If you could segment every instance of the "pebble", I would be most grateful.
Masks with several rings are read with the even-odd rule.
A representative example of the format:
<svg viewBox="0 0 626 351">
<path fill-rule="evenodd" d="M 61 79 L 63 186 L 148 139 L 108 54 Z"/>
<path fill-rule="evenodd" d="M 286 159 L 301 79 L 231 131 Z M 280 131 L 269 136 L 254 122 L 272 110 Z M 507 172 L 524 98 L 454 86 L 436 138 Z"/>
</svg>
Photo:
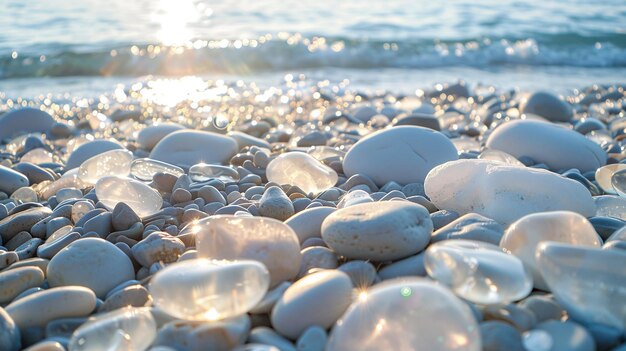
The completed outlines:
<svg viewBox="0 0 626 351">
<path fill-rule="evenodd" d="M 268 289 L 270 280 L 268 271 L 265 266 L 257 261 L 242 260 L 234 261 L 213 261 L 206 259 L 192 259 L 169 265 L 155 274 L 150 283 L 149 290 L 156 307 L 175 317 L 188 320 L 201 320 L 212 321 L 237 316 L 250 310 L 260 301 Z"/>
<path fill-rule="evenodd" d="M 432 243 L 453 239 L 457 239 L 476 240 L 498 245 L 504 233 L 504 228 L 497 222 L 493 220 L 475 213 L 469 213 L 436 230 L 432 235 L 431 240 Z"/>
<path fill-rule="evenodd" d="M 19 260 L 19 257 L 17 253 L 12 251 L 6 252 L 4 252 L 0 251 L 0 271 L 13 264 Z"/>
<path fill-rule="evenodd" d="M 272 186 L 267 189 L 259 201 L 259 213 L 263 216 L 285 221 L 295 213 L 293 205 L 291 201 L 280 187 Z"/>
<path fill-rule="evenodd" d="M 341 316 L 351 303 L 352 285 L 350 277 L 345 273 L 335 270 L 327 270 L 309 275 L 299 280 L 289 287 L 278 301 L 272 310 L 271 317 L 272 326 L 281 334 L 295 341 L 310 326 L 320 326 L 326 329 L 333 325 L 337 319 Z"/>
<path fill-rule="evenodd" d="M 528 214 L 539 212 L 565 210 L 576 212 L 588 217 L 593 216 L 596 210 L 592 197 L 585 187 L 578 182 L 544 170 L 509 166 L 495 161 L 467 159 L 447 163 L 432 170 L 426 179 L 425 185 L 426 193 L 437 208 L 451 210 L 461 214 L 476 213 L 504 224 L 508 224 Z M 467 188 L 465 184 L 473 184 Z"/>
<path fill-rule="evenodd" d="M 204 199 L 206 203 L 218 202 L 224 205 L 227 204 L 226 200 L 219 190 L 212 186 L 206 185 L 208 186 L 204 186 L 198 190 L 198 197 Z"/>
<path fill-rule="evenodd" d="M 325 330 L 319 326 L 313 326 L 306 329 L 298 339 L 296 345 L 297 351 L 324 351 L 327 341 L 328 337 Z"/>
<path fill-rule="evenodd" d="M 110 140 L 99 139 L 87 142 L 81 145 L 72 152 L 66 163 L 66 168 L 68 170 L 80 167 L 84 162 L 93 157 L 111 150 L 123 150 L 124 148 L 119 142 Z"/>
<path fill-rule="evenodd" d="M 102 314 L 82 325 L 74 331 L 69 342 L 69 350 L 145 350 L 152 344 L 157 332 L 157 326 L 150 310 L 146 308 L 126 308 Z"/>
<path fill-rule="evenodd" d="M 425 252 L 424 263 L 429 276 L 435 280 L 451 288 L 458 296 L 475 303 L 485 305 L 504 304 L 524 298 L 531 292 L 533 286 L 531 273 L 524 266 L 521 260 L 495 245 L 478 241 L 466 240 L 450 240 L 436 243 L 430 246 Z"/>
<path fill-rule="evenodd" d="M 280 221 L 268 218 L 250 217 L 240 217 L 224 215 L 211 217 L 191 224 L 182 231 L 190 230 L 196 237 L 196 246 L 199 257 L 232 260 L 247 259 L 260 261 L 270 272 L 270 286 L 274 287 L 281 282 L 295 278 L 301 263 L 300 245 L 295 232 L 288 226 Z"/>
<path fill-rule="evenodd" d="M 338 270 L 348 274 L 351 280 L 353 285 L 358 288 L 365 288 L 371 286 L 377 278 L 377 274 L 376 269 L 372 264 L 366 261 L 356 260 L 345 263 L 338 267 Z"/>
<path fill-rule="evenodd" d="M 339 264 L 337 255 L 331 250 L 325 247 L 319 246 L 306 247 L 301 251 L 302 257 L 298 277 L 305 276 L 311 269 L 333 269 L 337 268 Z"/>
<path fill-rule="evenodd" d="M 616 194 L 616 193 L 611 182 L 613 175 L 617 172 L 621 171 L 626 170 L 626 164 L 617 163 L 603 166 L 599 168 L 595 171 L 595 179 L 597 183 L 604 192 L 608 194 Z"/>
<path fill-rule="evenodd" d="M 132 285 L 115 292 L 107 297 L 103 304 L 99 307 L 98 312 L 106 312 L 130 306 L 135 307 L 141 307 L 145 306 L 151 302 L 151 298 L 147 289 L 140 285 Z"/>
<path fill-rule="evenodd" d="M 481 341 L 482 343 L 483 351 L 499 351 L 503 350 L 512 351 L 524 351 L 528 350 L 524 346 L 520 332 L 508 323 L 497 321 L 488 321 L 480 324 Z"/>
<path fill-rule="evenodd" d="M 163 162 L 157 160 L 153 160 L 148 158 L 139 158 L 131 161 L 131 167 L 130 174 L 137 179 L 145 181 L 149 181 L 153 179 L 155 175 L 160 173 L 170 175 L 174 177 L 179 177 L 184 174 L 184 170 L 179 167 Z"/>
<path fill-rule="evenodd" d="M 281 184 L 288 184 L 297 186 L 307 193 L 317 194 L 337 184 L 338 176 L 336 172 L 313 157 L 306 153 L 296 152 L 289 152 L 280 155 L 271 161 L 267 167 L 266 174 L 269 181 Z"/>
<path fill-rule="evenodd" d="M 138 216 L 143 217 L 156 213 L 162 207 L 163 200 L 158 192 L 144 183 L 127 178 L 108 176 L 100 179 L 95 185 L 96 193 L 100 202 L 109 208 L 113 209 L 119 202 L 125 202 Z"/>
<path fill-rule="evenodd" d="M 7 242 L 20 232 L 25 231 L 29 231 L 36 223 L 49 216 L 52 212 L 48 207 L 34 207 L 20 212 L 14 213 L 6 217 L 0 221 L 0 233 L 3 242 Z"/>
<path fill-rule="evenodd" d="M 522 113 L 529 114 L 534 114 L 555 122 L 567 122 L 571 120 L 573 116 L 573 110 L 570 105 L 552 93 L 544 91 L 539 91 L 531 94 L 525 102 L 522 109 Z"/>
<path fill-rule="evenodd" d="M 165 137 L 173 132 L 185 129 L 182 125 L 175 123 L 167 122 L 169 123 L 160 123 L 147 126 L 139 131 L 137 135 L 137 142 L 141 148 L 149 151 L 153 149 L 157 145 L 159 141 Z"/>
<path fill-rule="evenodd" d="M 3 304 L 10 302 L 17 296 L 24 291 L 31 288 L 37 287 L 43 284 L 44 280 L 44 273 L 39 267 L 19 267 L 0 272 L 0 303 Z"/>
<path fill-rule="evenodd" d="M 133 209 L 124 202 L 118 202 L 113 209 L 111 218 L 111 222 L 113 229 L 117 231 L 121 231 L 126 230 L 130 228 L 136 223 L 141 221 L 140 217 L 133 211 Z"/>
<path fill-rule="evenodd" d="M 553 298 L 546 296 L 533 295 L 528 297 L 520 302 L 519 301 L 519 306 L 523 307 L 533 312 L 536 317 L 538 323 L 550 320 L 560 320 L 565 314 L 564 310 Z"/>
<path fill-rule="evenodd" d="M 358 259 L 380 261 L 396 260 L 419 252 L 424 249 L 429 242 L 433 227 L 427 210 L 422 206 L 402 201 L 388 201 L 390 202 L 363 203 L 338 210 L 327 216 L 322 225 L 322 239 L 337 253 L 350 259 Z"/>
<path fill-rule="evenodd" d="M 234 139 L 237 143 L 239 150 L 247 146 L 255 146 L 270 149 L 271 145 L 266 141 L 262 139 L 258 138 L 242 132 L 234 131 L 230 131 L 232 132 L 227 133 L 228 136 Z"/>
<path fill-rule="evenodd" d="M 285 224 L 292 228 L 296 234 L 300 243 L 304 243 L 307 239 L 312 238 L 321 237 L 321 227 L 324 220 L 337 209 L 323 206 L 321 207 L 311 208 L 299 212 L 285 221 Z"/>
<path fill-rule="evenodd" d="M 626 305 L 626 293 L 623 288 L 623 283 L 626 279 L 626 273 L 622 268 L 626 262 L 626 253 L 621 250 L 604 250 L 594 247 L 588 247 L 548 241 L 541 243 L 537 249 L 536 262 L 541 268 L 541 272 L 546 283 L 559 303 L 565 308 L 572 319 L 581 322 L 602 324 L 614 327 L 626 331 L 626 310 L 622 307 Z"/>
<path fill-rule="evenodd" d="M 166 233 L 162 232 L 153 232 L 144 239 L 140 241 L 132 247 L 132 254 L 136 261 L 146 268 L 157 262 L 168 263 L 176 262 L 178 258 L 185 250 L 185 245 L 181 240 Z"/>
<path fill-rule="evenodd" d="M 0 191 L 4 192 L 8 194 L 12 194 L 22 187 L 28 187 L 29 182 L 28 178 L 21 173 L 7 167 L 0 165 Z"/>
<path fill-rule="evenodd" d="M 133 266 L 129 258 L 119 249 L 114 245 L 102 239 L 96 238 L 84 238 L 73 242 L 56 254 L 50 261 L 47 268 L 47 278 L 51 287 L 68 286 L 74 285 L 86 287 L 94 291 L 99 298 L 103 297 L 113 288 L 124 281 L 134 279 L 135 276 Z"/>
<path fill-rule="evenodd" d="M 160 329 L 153 345 L 168 346 L 179 351 L 202 351 L 207 350 L 208 345 L 212 351 L 230 351 L 234 348 L 244 343 L 247 338 L 251 326 L 250 318 L 246 315 L 236 317 L 219 321 L 206 322 L 196 321 L 185 321 L 179 320 L 168 323 Z"/>
<path fill-rule="evenodd" d="M 378 277 L 383 280 L 386 280 L 399 277 L 416 276 L 420 276 L 425 277 L 427 274 L 424 262 L 424 252 L 399 260 L 380 268 L 378 272 Z"/>
<path fill-rule="evenodd" d="M 524 156 L 532 158 L 537 163 L 542 163 L 554 170 L 567 170 L 573 168 L 578 169 L 582 172 L 593 171 L 607 163 L 607 154 L 599 145 L 576 132 L 551 123 L 529 120 L 516 120 L 505 123 L 498 128 L 487 138 L 486 147 L 506 152 L 517 158 Z M 533 142 L 528 142 L 529 135 L 533 137 Z"/>
<path fill-rule="evenodd" d="M 196 164 L 204 162 L 208 163 L 225 164 L 238 152 L 238 146 L 235 140 L 231 138 L 217 133 L 201 131 L 181 130 L 169 134 L 159 141 L 152 150 L 149 157 L 156 160 L 165 162 L 186 169 Z"/>
<path fill-rule="evenodd" d="M 21 349 L 20 331 L 9 314 L 0 306 L 0 349 L 7 351 L 17 351 Z"/>
<path fill-rule="evenodd" d="M 401 184 L 423 182 L 429 171 L 436 166 L 458 158 L 456 149 L 449 139 L 439 132 L 426 128 L 410 126 L 401 126 L 374 133 L 362 139 L 353 146 L 346 155 L 343 164 L 343 168 L 347 176 L 352 176 L 356 174 L 364 174 L 371 178 L 380 187 L 391 180 Z"/>
<path fill-rule="evenodd" d="M 535 288 L 544 290 L 548 289 L 541 272 L 541 267 L 537 265 L 535 257 L 537 249 L 541 242 L 548 241 L 560 242 L 569 244 L 593 247 L 600 247 L 603 243 L 591 224 L 585 217 L 573 212 L 555 211 L 528 215 L 513 223 L 507 230 L 500 243 L 500 247 L 507 250 L 520 259 L 532 274 Z"/>
<path fill-rule="evenodd" d="M 0 115 L 0 140 L 12 137 L 19 133 L 47 132 L 52 129 L 55 122 L 54 118 L 46 112 L 33 108 L 20 108 Z"/>
<path fill-rule="evenodd" d="M 350 350 L 373 351 L 394 349 L 401 350 L 462 350 L 477 351 L 481 350 L 480 331 L 476 321 L 469 307 L 447 289 L 432 282 L 419 278 L 408 278 L 401 280 L 392 280 L 378 284 L 360 294 L 333 328 L 326 349 L 328 351 Z M 441 344 L 448 341 L 445 345 Z"/>
<path fill-rule="evenodd" d="M 65 351 L 66 349 L 59 341 L 53 340 L 43 340 L 39 342 L 23 350 L 28 351 Z"/>
<path fill-rule="evenodd" d="M 23 330 L 29 327 L 43 327 L 51 321 L 62 318 L 79 317 L 83 317 L 87 316 L 94 311 L 96 304 L 96 297 L 92 290 L 83 287 L 75 286 L 66 286 L 62 287 L 52 288 L 36 293 L 27 296 L 13 302 L 6 307 L 6 311 L 12 318 L 20 329 Z"/>
<path fill-rule="evenodd" d="M 26 162 L 21 162 L 13 166 L 13 170 L 21 173 L 27 177 L 31 185 L 40 183 L 46 181 L 54 181 L 55 177 L 53 173 L 39 166 Z"/>
<path fill-rule="evenodd" d="M 434 116 L 429 114 L 419 113 L 413 113 L 413 114 L 399 118 L 395 119 L 393 125 L 396 126 L 403 126 L 407 125 L 412 126 L 417 126 L 431 129 L 437 131 L 441 131 L 441 126 L 439 120 Z"/>
</svg>

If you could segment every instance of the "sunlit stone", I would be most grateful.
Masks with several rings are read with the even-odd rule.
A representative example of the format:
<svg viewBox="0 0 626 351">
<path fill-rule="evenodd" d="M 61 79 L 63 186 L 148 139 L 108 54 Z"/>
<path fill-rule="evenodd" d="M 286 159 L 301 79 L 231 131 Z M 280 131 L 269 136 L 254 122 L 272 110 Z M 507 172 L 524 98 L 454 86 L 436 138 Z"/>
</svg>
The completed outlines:
<svg viewBox="0 0 626 351">
<path fill-rule="evenodd" d="M 300 267 L 301 257 L 299 241 L 295 232 L 287 225 L 280 221 L 269 218 L 257 217 L 238 217 L 225 215 L 210 217 L 191 224 L 184 229 L 180 234 L 190 231 L 196 234 L 196 247 L 198 251 L 198 256 L 213 259 L 223 259 L 230 260 L 249 259 L 259 261 L 265 265 L 270 273 L 271 280 L 270 285 L 274 286 L 283 281 L 293 279 L 297 274 Z"/>
<path fill-rule="evenodd" d="M 626 221 L 626 200 L 624 197 L 608 195 L 603 195 L 594 197 L 594 201 L 596 205 L 597 212 L 596 215 L 598 216 L 613 217 L 622 219 Z"/>
<path fill-rule="evenodd" d="M 429 172 L 424 185 L 426 194 L 437 208 L 455 211 L 460 214 L 477 213 L 506 225 L 528 214 L 540 212 L 563 210 L 573 211 L 589 217 L 595 215 L 596 209 L 590 193 L 581 183 L 546 170 L 514 166 L 491 160 L 463 159 L 445 163 L 436 167 Z"/>
<path fill-rule="evenodd" d="M 52 154 L 44 149 L 40 148 L 35 149 L 31 150 L 24 154 L 20 160 L 20 162 L 27 162 L 35 164 L 38 164 L 54 162 L 54 158 Z"/>
<path fill-rule="evenodd" d="M 100 178 L 107 176 L 113 176 L 126 177 L 130 172 L 131 164 L 133 157 L 132 153 L 126 150 L 111 150 L 90 158 L 82 163 L 79 168 L 78 177 L 85 185 L 94 185 Z"/>
<path fill-rule="evenodd" d="M 147 216 L 156 212 L 161 208 L 163 201 L 161 197 L 157 191 L 145 184 L 138 181 L 127 178 L 123 178 L 112 176 L 107 176 L 99 180 L 95 186 L 96 193 L 98 200 L 111 209 L 119 202 L 123 202 L 130 206 L 140 217 Z"/>
<path fill-rule="evenodd" d="M 240 178 L 239 173 L 235 170 L 229 167 L 225 166 L 216 165 L 200 163 L 195 165 L 191 166 L 189 170 L 189 175 L 193 181 L 199 182 L 206 181 L 211 179 L 215 179 L 220 180 L 227 183 L 232 182 L 237 182 Z"/>
<path fill-rule="evenodd" d="M 316 194 L 335 185 L 338 179 L 338 175 L 334 170 L 318 161 L 312 156 L 308 154 L 299 152 L 289 152 L 280 155 L 269 163 L 267 170 L 267 176 L 268 180 L 281 184 L 288 184 L 297 186 L 306 192 Z"/>
<path fill-rule="evenodd" d="M 448 240 L 435 243 L 426 250 L 424 261 L 427 272 L 434 279 L 448 286 L 459 296 L 467 300 L 480 304 L 504 304 L 521 299 L 529 294 L 533 287 L 531 274 L 526 269 L 520 260 L 497 246 L 484 242 L 465 240 Z"/>
<path fill-rule="evenodd" d="M 393 279 L 376 285 L 369 290 L 360 294 L 333 328 L 326 349 L 328 351 L 354 350 L 367 351 L 394 350 L 431 350 L 450 351 L 454 350 L 473 351 L 482 350 L 478 326 L 470 308 L 446 288 L 424 279 L 415 278 Z"/>
<path fill-rule="evenodd" d="M 624 331 L 626 330 L 626 291 L 623 286 L 626 281 L 626 252 L 619 250 L 603 250 L 599 248 L 584 247 L 554 242 L 543 242 L 537 250 L 537 264 L 542 267 L 542 273 L 545 281 L 556 298 L 574 320 L 612 326 Z"/>
<path fill-rule="evenodd" d="M 90 202 L 86 201 L 78 201 L 72 205 L 71 216 L 72 221 L 75 223 L 82 218 L 85 214 L 94 209 L 94 207 Z"/>
<path fill-rule="evenodd" d="M 38 197 L 36 192 L 30 187 L 21 187 L 12 193 L 10 198 L 18 202 L 18 203 L 33 202 L 38 202 Z"/>
<path fill-rule="evenodd" d="M 139 351 L 145 350 L 149 347 L 156 336 L 157 330 L 157 325 L 149 308 L 124 308 L 115 311 L 99 315 L 94 319 L 87 322 L 74 331 L 69 342 L 69 349 L 73 351 L 101 351 L 116 350 Z"/>
<path fill-rule="evenodd" d="M 147 158 L 140 158 L 132 161 L 130 168 L 130 172 L 132 176 L 140 180 L 147 181 L 152 180 L 154 175 L 158 173 L 164 173 L 171 174 L 177 177 L 183 176 L 184 172 L 181 168 L 164 162 Z"/>
<path fill-rule="evenodd" d="M 269 273 L 261 262 L 244 260 L 238 261 L 214 261 L 206 259 L 192 259 L 173 264 L 161 270 L 152 278 L 149 289 L 154 300 L 154 304 L 169 314 L 178 318 L 189 320 L 218 320 L 243 314 L 253 308 L 263 297 L 269 286 Z"/>
<path fill-rule="evenodd" d="M 601 247 L 601 240 L 591 224 L 586 218 L 576 213 L 563 211 L 555 211 L 528 215 L 513 223 L 506 231 L 500 242 L 500 247 L 509 251 L 520 259 L 532 274 L 535 287 L 544 290 L 548 288 L 543 279 L 540 268 L 537 264 L 535 258 L 536 249 L 542 241 L 554 241 L 576 245 Z"/>
<path fill-rule="evenodd" d="M 511 155 L 503 151 L 492 149 L 485 149 L 477 158 L 481 159 L 497 161 L 510 165 L 524 167 L 525 165 L 518 160 L 518 159 Z"/>
<path fill-rule="evenodd" d="M 617 163 L 615 164 L 611 164 L 598 168 L 595 173 L 595 178 L 598 184 L 602 189 L 605 192 L 609 194 L 616 194 L 616 193 L 611 183 L 611 179 L 614 173 L 619 171 L 626 170 L 626 164 Z"/>
<path fill-rule="evenodd" d="M 617 194 L 623 197 L 626 197 L 626 170 L 622 170 L 624 171 L 619 171 L 614 173 L 611 178 L 611 183 L 613 187 L 613 188 Z"/>
</svg>

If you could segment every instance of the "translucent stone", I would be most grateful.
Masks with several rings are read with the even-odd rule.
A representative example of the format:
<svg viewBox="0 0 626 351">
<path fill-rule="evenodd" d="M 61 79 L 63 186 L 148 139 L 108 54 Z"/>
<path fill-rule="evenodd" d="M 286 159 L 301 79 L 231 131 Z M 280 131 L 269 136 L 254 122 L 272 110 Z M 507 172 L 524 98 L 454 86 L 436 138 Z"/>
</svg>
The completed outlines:
<svg viewBox="0 0 626 351">
<path fill-rule="evenodd" d="M 235 260 L 244 259 L 256 260 L 264 264 L 269 271 L 271 279 L 270 286 L 274 286 L 281 282 L 295 278 L 299 271 L 301 259 L 299 240 L 292 228 L 282 222 L 271 218 L 257 217 L 225 216 L 212 216 L 189 225 L 181 231 L 180 235 L 190 232 L 195 233 L 195 240 L 198 257 L 213 259 Z"/>
<path fill-rule="evenodd" d="M 515 166 L 525 167 L 525 165 L 513 156 L 505 152 L 499 150 L 491 149 L 484 149 L 478 157 L 479 159 L 483 159 L 497 161 L 510 165 Z"/>
<path fill-rule="evenodd" d="M 171 174 L 177 177 L 183 176 L 184 172 L 182 168 L 164 162 L 147 158 L 134 159 L 131 164 L 131 168 L 130 172 L 132 176 L 140 180 L 147 181 L 151 181 L 156 173 L 164 173 Z"/>
<path fill-rule="evenodd" d="M 358 190 L 351 191 L 345 194 L 338 203 L 337 208 L 343 208 L 362 203 L 372 202 L 374 201 L 368 193 L 363 190 L 357 189 Z"/>
<path fill-rule="evenodd" d="M 175 317 L 188 320 L 219 320 L 244 314 L 255 306 L 263 297 L 269 288 L 269 272 L 261 262 L 245 260 L 237 261 L 220 261 L 204 259 L 192 259 L 172 264 L 157 272 L 151 281 L 149 289 L 155 305 L 167 313 Z"/>
<path fill-rule="evenodd" d="M 342 158 L 345 156 L 346 152 L 333 147 L 327 146 L 313 146 L 308 148 L 306 152 L 313 157 L 320 161 L 327 158 L 332 157 L 338 157 Z"/>
<path fill-rule="evenodd" d="M 316 194 L 333 186 L 337 183 L 338 177 L 337 173 L 332 169 L 308 154 L 300 152 L 289 152 L 280 155 L 269 163 L 266 172 L 268 180 L 281 184 L 288 184 L 297 186 L 306 192 Z"/>
<path fill-rule="evenodd" d="M 90 202 L 86 201 L 78 201 L 72 205 L 71 218 L 74 223 L 78 222 L 85 214 L 94 209 L 94 207 Z"/>
<path fill-rule="evenodd" d="M 597 209 L 596 216 L 614 217 L 621 219 L 626 220 L 626 199 L 622 197 L 618 196 L 606 195 L 594 197 L 594 201 Z"/>
<path fill-rule="evenodd" d="M 69 342 L 69 350 L 74 351 L 106 351 L 113 350 L 142 351 L 147 349 L 152 343 L 157 333 L 157 324 L 149 308 L 124 308 L 107 313 L 96 315 L 96 318 L 87 322 L 74 331 Z"/>
<path fill-rule="evenodd" d="M 611 178 L 611 183 L 613 187 L 613 188 L 617 194 L 623 197 L 626 197 L 626 170 L 622 170 L 624 171 L 619 171 L 614 173 Z"/>
<path fill-rule="evenodd" d="M 448 289 L 425 279 L 415 278 L 394 279 L 375 285 L 370 289 L 360 293 L 356 299 L 333 328 L 326 349 L 328 351 L 356 350 L 365 351 L 396 350 L 430 350 L 451 351 L 455 350 L 472 351 L 481 351 L 481 340 L 477 323 L 468 305 L 457 297 Z"/>
<path fill-rule="evenodd" d="M 130 174 L 131 167 L 131 163 L 133 159 L 133 154 L 126 150 L 111 150 L 89 158 L 80 165 L 78 173 L 78 177 L 85 185 L 94 185 L 100 178 L 107 176 L 114 176 L 125 177 Z"/>
<path fill-rule="evenodd" d="M 605 193 L 612 194 L 616 194 L 611 183 L 611 179 L 614 173 L 619 171 L 626 170 L 626 164 L 616 163 L 618 164 L 612 164 L 606 165 L 597 169 L 595 174 L 595 178 L 598 184 Z"/>
<path fill-rule="evenodd" d="M 531 274 L 525 268 L 520 260 L 499 247 L 485 242 L 466 240 L 448 240 L 432 244 L 425 252 L 424 261 L 426 270 L 430 277 L 448 286 L 459 296 L 465 299 L 478 304 L 507 304 L 525 297 L 529 294 L 533 287 Z"/>
<path fill-rule="evenodd" d="M 34 202 L 38 202 L 38 197 L 36 192 L 30 187 L 21 187 L 16 190 L 11 194 L 10 198 L 18 202 L 19 203 Z"/>
<path fill-rule="evenodd" d="M 98 200 L 111 209 L 113 209 L 118 202 L 123 202 L 130 206 L 137 215 L 144 217 L 152 214 L 156 212 L 161 208 L 163 201 L 160 195 L 156 190 L 141 182 L 131 179 L 112 176 L 108 176 L 100 179 L 95 186 L 96 193 Z"/>
<path fill-rule="evenodd" d="M 45 242 L 50 243 L 55 241 L 65 236 L 71 232 L 72 232 L 73 228 L 73 226 L 71 225 L 67 225 L 60 228 L 47 238 Z"/>
<path fill-rule="evenodd" d="M 225 166 L 216 165 L 200 163 L 195 165 L 191 166 L 189 170 L 189 175 L 193 181 L 200 182 L 209 180 L 213 179 L 217 179 L 222 181 L 226 183 L 235 182 L 239 181 L 240 177 L 238 172 L 232 168 Z"/>
<path fill-rule="evenodd" d="M 581 321 L 585 323 L 596 323 L 616 327 L 622 331 L 626 331 L 626 289 L 624 288 L 626 280 L 626 252 L 619 250 L 603 250 L 599 248 L 584 247 L 554 242 L 543 242 L 537 250 L 537 264 L 542 267 L 542 273 L 545 281 L 556 298 L 574 320 Z"/>
<path fill-rule="evenodd" d="M 506 231 L 500 242 L 500 247 L 507 250 L 520 259 L 532 274 L 535 288 L 548 290 L 535 259 L 536 250 L 539 244 L 544 241 L 553 241 L 584 246 L 600 247 L 602 242 L 590 222 L 584 217 L 576 213 L 563 211 L 555 211 L 528 215 L 513 223 Z"/>
<path fill-rule="evenodd" d="M 83 195 L 82 191 L 78 189 L 74 188 L 64 188 L 57 191 L 56 196 L 57 202 L 60 203 L 66 200 L 73 199 L 81 198 Z"/>
<path fill-rule="evenodd" d="M 37 148 L 29 151 L 21 157 L 20 162 L 26 162 L 35 164 L 50 163 L 55 161 L 53 154 L 44 149 L 40 148 Z"/>
</svg>

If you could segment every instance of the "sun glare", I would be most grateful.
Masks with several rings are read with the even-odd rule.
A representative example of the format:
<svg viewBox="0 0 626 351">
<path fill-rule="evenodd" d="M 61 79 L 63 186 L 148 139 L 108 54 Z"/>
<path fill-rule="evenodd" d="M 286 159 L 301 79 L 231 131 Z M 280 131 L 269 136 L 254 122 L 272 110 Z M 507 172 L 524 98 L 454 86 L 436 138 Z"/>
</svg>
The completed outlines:
<svg viewBox="0 0 626 351">
<path fill-rule="evenodd" d="M 189 24 L 199 20 L 201 11 L 195 5 L 193 0 L 159 0 L 159 8 L 158 12 L 154 14 L 153 19 L 161 27 L 157 34 L 157 38 L 162 44 L 170 46 L 180 46 L 190 43 L 195 34 Z"/>
</svg>

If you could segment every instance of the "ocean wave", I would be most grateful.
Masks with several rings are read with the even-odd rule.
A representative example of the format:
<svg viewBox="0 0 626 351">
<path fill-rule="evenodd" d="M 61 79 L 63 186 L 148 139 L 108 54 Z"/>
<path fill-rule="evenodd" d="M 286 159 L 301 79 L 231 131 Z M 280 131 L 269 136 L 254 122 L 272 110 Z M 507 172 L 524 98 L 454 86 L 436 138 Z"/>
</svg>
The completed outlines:
<svg viewBox="0 0 626 351">
<path fill-rule="evenodd" d="M 61 46 L 46 50 L 41 54 L 35 54 L 33 50 L 21 52 L 12 52 L 0 57 L 0 79 L 35 77 L 94 76 L 142 76 L 149 75 L 176 76 L 215 73 L 242 74 L 278 71 L 294 71 L 326 67 L 360 69 L 402 68 L 411 69 L 423 69 L 462 66 L 489 69 L 496 69 L 503 66 L 556 66 L 593 68 L 626 67 L 626 45 L 619 45 L 624 36 L 617 38 L 569 38 L 529 39 L 485 39 L 460 41 L 406 40 L 397 42 L 378 40 L 360 40 L 343 38 L 311 37 L 283 33 L 275 36 L 268 35 L 254 40 L 224 40 L 210 41 L 198 40 L 184 47 L 167 47 L 156 45 L 113 45 L 109 47 L 85 47 Z"/>
</svg>

